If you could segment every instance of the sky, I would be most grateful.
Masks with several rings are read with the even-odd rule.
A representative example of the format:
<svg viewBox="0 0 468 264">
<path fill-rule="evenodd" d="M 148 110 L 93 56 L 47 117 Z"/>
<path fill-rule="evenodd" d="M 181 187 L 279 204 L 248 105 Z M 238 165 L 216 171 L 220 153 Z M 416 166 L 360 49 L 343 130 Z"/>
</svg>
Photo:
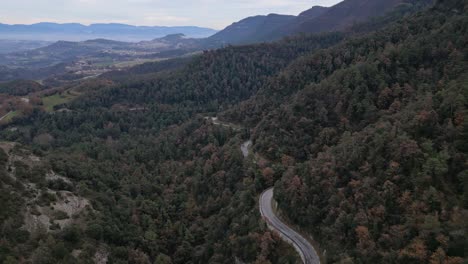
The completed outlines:
<svg viewBox="0 0 468 264">
<path fill-rule="evenodd" d="M 237 21 L 249 16 L 258 15 L 265 15 L 271 13 L 288 14 L 295 15 L 316 5 L 331 6 L 343 0 L 189 0 L 84 0 L 0 0 L 0 23 L 11 24 L 29 24 L 41 22 L 69 23 L 73 22 L 85 24 L 98 23 L 122 23 L 134 25 L 161 26 L 197 26 L 221 29 Z"/>
</svg>

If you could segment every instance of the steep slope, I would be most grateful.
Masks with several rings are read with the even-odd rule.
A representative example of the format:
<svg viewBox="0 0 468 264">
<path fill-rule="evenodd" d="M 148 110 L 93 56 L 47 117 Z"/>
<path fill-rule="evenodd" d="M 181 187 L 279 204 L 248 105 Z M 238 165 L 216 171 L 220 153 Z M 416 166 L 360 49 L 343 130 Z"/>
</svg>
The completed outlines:
<svg viewBox="0 0 468 264">
<path fill-rule="evenodd" d="M 371 17 L 377 17 L 382 15 L 391 10 L 404 1 L 402 0 L 346 0 L 338 4 L 329 8 L 318 16 L 313 17 L 306 19 L 299 19 L 288 25 L 283 29 L 286 35 L 301 33 L 315 33 L 329 31 L 343 30 L 351 26 L 356 23 L 365 21 Z"/>
<path fill-rule="evenodd" d="M 320 16 L 326 12 L 329 8 L 320 6 L 314 6 L 312 8 L 302 12 L 303 13 L 300 13 L 298 17 L 304 19 L 313 19 Z"/>
<path fill-rule="evenodd" d="M 241 107 L 232 111 L 231 115 L 252 123 L 254 148 L 263 157 L 275 163 L 265 174 L 265 183 L 275 183 L 275 195 L 281 211 L 293 222 L 310 231 L 328 251 L 327 257 L 331 262 L 390 263 L 427 263 L 438 261 L 449 263 L 462 263 L 467 258 L 465 233 L 467 213 L 467 155 L 466 140 L 468 101 L 467 73 L 468 65 L 464 55 L 467 51 L 466 40 L 468 24 L 467 5 L 449 5 L 441 1 L 437 7 L 426 13 L 400 22 L 394 26 L 363 38 L 353 39 L 335 47 L 302 58 L 259 91 L 259 95 Z"/>
<path fill-rule="evenodd" d="M 268 35 L 272 34 L 285 25 L 288 24 L 296 18 L 295 16 L 279 15 L 275 14 L 271 14 L 267 16 L 260 16 L 250 17 L 235 23 L 223 30 L 208 38 L 207 41 L 219 44 L 244 44 L 256 42 L 260 42 L 265 39 Z"/>
<path fill-rule="evenodd" d="M 359 23 L 367 21 L 373 18 L 382 16 L 403 4 L 406 9 L 416 8 L 421 9 L 426 6 L 432 4 L 432 0 L 345 0 L 331 7 L 324 7 L 316 6 L 303 12 L 297 16 L 272 15 L 266 16 L 260 16 L 248 18 L 234 24 L 219 32 L 208 39 L 210 41 L 223 44 L 240 44 L 271 41 L 277 40 L 283 37 L 295 35 L 302 33 L 316 33 L 334 31 L 344 31 Z M 412 7 L 413 5 L 418 7 Z"/>
<path fill-rule="evenodd" d="M 422 9 L 433 4 L 434 0 L 346 0 L 324 10 L 318 10 L 320 15 L 301 19 L 301 15 L 294 21 L 278 31 L 277 34 L 271 37 L 276 37 L 285 36 L 302 33 L 317 33 L 331 31 L 343 31 L 351 29 L 355 25 L 369 20 L 375 18 L 381 17 L 399 8 L 402 9 Z"/>
<path fill-rule="evenodd" d="M 23 260 L 32 253 L 30 260 L 34 263 L 42 263 L 53 255 L 61 255 L 60 251 L 67 247 L 74 249 L 77 236 L 79 236 L 76 226 L 83 222 L 88 215 L 93 214 L 93 210 L 89 200 L 77 195 L 78 189 L 70 180 L 50 170 L 50 164 L 19 144 L 14 143 L 0 142 L 0 220 L 3 225 L 1 232 L 3 242 L 1 246 L 0 258 L 1 262 L 16 262 L 16 258 Z M 38 248 L 31 251 L 26 255 L 23 248 Z M 22 244 L 23 250 L 14 246 Z M 37 235 L 37 237 L 31 237 L 31 233 Z M 56 238 L 62 238 L 59 242 Z M 64 261 L 69 263 L 70 259 Z"/>
</svg>

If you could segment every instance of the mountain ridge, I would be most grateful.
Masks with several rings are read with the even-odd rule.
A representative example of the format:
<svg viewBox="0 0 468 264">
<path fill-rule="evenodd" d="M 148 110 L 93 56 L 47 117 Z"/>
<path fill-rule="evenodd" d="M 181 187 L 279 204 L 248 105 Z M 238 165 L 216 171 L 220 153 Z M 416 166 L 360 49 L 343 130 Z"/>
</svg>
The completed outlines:
<svg viewBox="0 0 468 264">
<path fill-rule="evenodd" d="M 302 12 L 297 16 L 292 16 L 273 14 L 265 16 L 259 16 L 249 17 L 234 23 L 207 39 L 215 42 L 225 44 L 249 44 L 259 42 L 266 42 L 275 41 L 285 37 L 305 33 L 305 34 L 318 33 L 329 31 L 345 31 L 355 25 L 365 21 L 373 17 L 379 17 L 394 10 L 401 4 L 429 6 L 433 0 L 345 0 L 335 5 L 330 7 L 315 6 Z"/>
<path fill-rule="evenodd" d="M 232 24 L 221 31 L 208 38 L 208 40 L 216 43 L 227 44 L 243 44 L 251 42 L 261 41 L 265 35 L 272 34 L 276 30 L 289 21 L 291 21 L 296 18 L 295 16 L 274 14 L 270 14 L 266 15 L 261 15 L 248 17 Z"/>
</svg>

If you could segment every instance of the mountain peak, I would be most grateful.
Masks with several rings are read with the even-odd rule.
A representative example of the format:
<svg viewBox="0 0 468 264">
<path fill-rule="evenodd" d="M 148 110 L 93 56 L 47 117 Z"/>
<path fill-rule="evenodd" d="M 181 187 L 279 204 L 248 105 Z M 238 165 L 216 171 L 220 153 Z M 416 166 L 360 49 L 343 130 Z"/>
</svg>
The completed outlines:
<svg viewBox="0 0 468 264">
<path fill-rule="evenodd" d="M 321 15 L 329 9 L 328 7 L 318 6 L 317 6 L 312 7 L 312 8 L 302 12 L 299 15 L 299 17 L 308 17 L 308 18 L 312 17 L 316 17 Z"/>
<path fill-rule="evenodd" d="M 175 34 L 170 34 L 165 36 L 165 37 L 157 39 L 156 40 L 173 41 L 182 40 L 180 39 L 185 39 L 186 37 L 186 35 L 182 33 L 177 33 Z"/>
</svg>

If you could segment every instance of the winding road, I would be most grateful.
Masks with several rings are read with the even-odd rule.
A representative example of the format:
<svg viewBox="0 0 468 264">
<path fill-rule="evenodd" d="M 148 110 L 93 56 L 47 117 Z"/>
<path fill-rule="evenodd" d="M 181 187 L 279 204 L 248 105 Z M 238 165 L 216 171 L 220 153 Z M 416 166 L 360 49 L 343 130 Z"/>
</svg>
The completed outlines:
<svg viewBox="0 0 468 264">
<path fill-rule="evenodd" d="M 252 145 L 252 141 L 250 140 L 248 141 L 247 141 L 241 145 L 241 150 L 244 157 L 245 158 L 247 158 L 249 155 L 249 149 L 251 146 Z"/>
<path fill-rule="evenodd" d="M 205 117 L 205 119 L 210 120 L 215 125 L 226 127 L 230 128 L 237 131 L 241 130 L 241 127 L 237 125 L 231 123 L 225 122 L 219 120 L 218 117 Z"/>
<path fill-rule="evenodd" d="M 275 215 L 272 204 L 273 204 L 273 194 L 274 188 L 271 188 L 264 191 L 261 195 L 259 201 L 259 207 L 262 218 L 265 220 L 269 228 L 279 234 L 282 239 L 293 246 L 300 256 L 304 264 L 320 264 L 320 259 L 316 251 L 309 241 L 301 235 L 280 220 L 278 216 Z M 241 128 L 232 124 L 219 121 L 217 117 L 205 117 L 205 119 L 211 120 L 213 124 L 231 128 L 235 130 L 240 130 Z M 250 153 L 250 148 L 253 142 L 249 139 L 240 146 L 244 158 L 248 157 Z"/>
<path fill-rule="evenodd" d="M 320 264 L 320 260 L 318 255 L 314 248 L 305 238 L 288 226 L 281 221 L 275 214 L 272 206 L 273 198 L 273 193 L 274 189 L 270 188 L 262 193 L 259 200 L 260 213 L 270 229 L 277 232 L 281 237 L 284 240 L 290 244 L 292 244 L 296 250 L 299 254 L 304 264 Z"/>
</svg>

